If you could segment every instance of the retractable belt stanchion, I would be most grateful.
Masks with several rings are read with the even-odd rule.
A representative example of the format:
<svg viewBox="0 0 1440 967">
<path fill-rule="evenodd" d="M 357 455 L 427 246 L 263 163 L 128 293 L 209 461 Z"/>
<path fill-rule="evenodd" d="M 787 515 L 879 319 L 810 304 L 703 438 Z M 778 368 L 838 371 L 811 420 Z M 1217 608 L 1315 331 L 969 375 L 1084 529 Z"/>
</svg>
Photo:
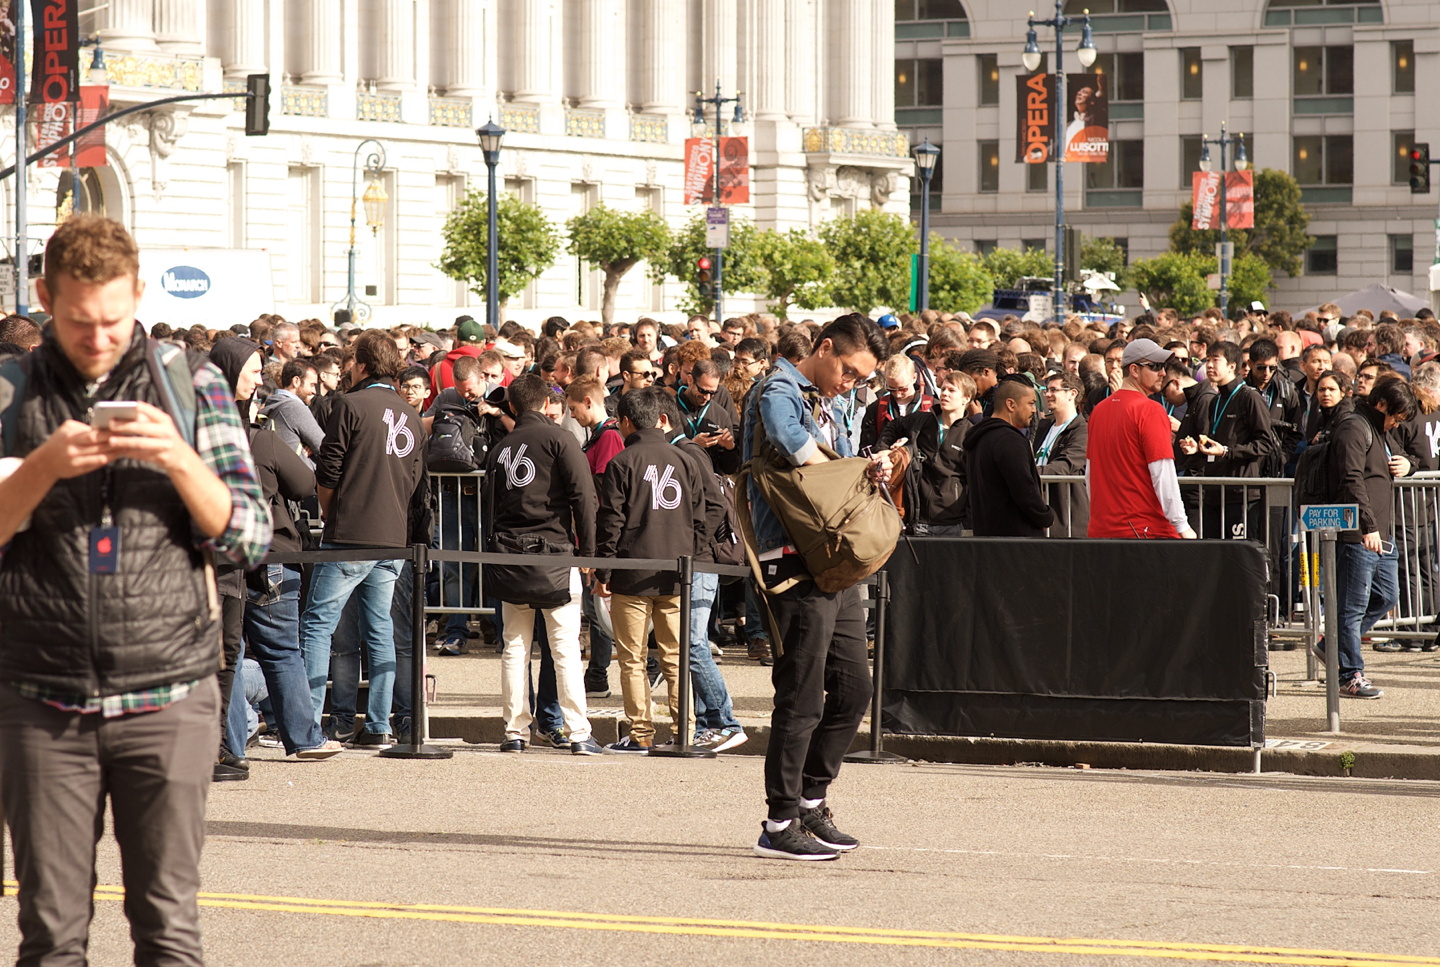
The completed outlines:
<svg viewBox="0 0 1440 967">
<path fill-rule="evenodd" d="M 425 686 L 425 663 L 427 651 L 425 637 L 425 581 L 428 562 L 428 546 L 418 543 L 411 546 L 412 582 L 412 635 L 411 658 L 412 696 L 410 743 L 382 750 L 377 754 L 383 757 L 413 759 L 446 759 L 454 757 L 451 750 L 438 746 L 425 744 L 428 734 L 428 716 Z"/>
<path fill-rule="evenodd" d="M 884 668 L 888 610 L 890 592 L 887 572 L 883 569 L 876 573 L 875 591 L 876 603 L 876 629 L 873 676 L 873 688 L 870 714 L 871 732 L 870 749 L 846 754 L 842 761 L 860 763 L 898 763 L 908 761 L 904 756 L 884 751 L 881 721 L 884 681 Z"/>
<path fill-rule="evenodd" d="M 679 690 L 677 697 L 677 720 L 674 725 L 674 733 L 671 746 L 653 746 L 648 755 L 662 757 L 701 758 L 716 758 L 716 752 L 691 748 L 691 731 L 689 723 L 691 716 L 691 684 L 690 661 L 693 561 L 691 557 L 685 556 L 678 559 L 680 602 Z"/>
<path fill-rule="evenodd" d="M 1338 630 L 1340 603 L 1337 590 L 1337 531 L 1332 528 L 1320 531 L 1321 553 L 1321 568 L 1324 598 L 1325 658 L 1327 721 L 1327 733 L 1336 734 L 1340 733 L 1338 647 Z"/>
</svg>

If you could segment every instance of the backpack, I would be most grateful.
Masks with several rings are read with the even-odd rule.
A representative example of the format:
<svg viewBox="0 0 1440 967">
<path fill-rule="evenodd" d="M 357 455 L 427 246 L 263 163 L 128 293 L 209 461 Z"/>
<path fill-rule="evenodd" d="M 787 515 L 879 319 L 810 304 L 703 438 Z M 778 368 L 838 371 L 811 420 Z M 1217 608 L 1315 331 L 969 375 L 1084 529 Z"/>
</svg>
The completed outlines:
<svg viewBox="0 0 1440 967">
<path fill-rule="evenodd" d="M 144 360 L 153 382 L 160 394 L 163 408 L 171 415 L 182 438 L 193 449 L 196 444 L 196 419 L 198 411 L 194 383 L 194 374 L 207 360 L 202 356 L 149 338 Z M 18 431 L 18 421 L 33 357 L 28 354 L 9 357 L 0 362 L 0 454 L 13 455 Z"/>
<path fill-rule="evenodd" d="M 870 461 L 864 457 L 844 458 L 822 444 L 820 449 L 829 459 L 822 463 L 795 468 L 769 439 L 757 411 L 752 458 L 745 464 L 736 482 L 741 507 L 737 516 L 745 538 L 747 556 L 759 586 L 764 589 L 746 483 L 753 481 L 790 538 L 817 588 L 830 594 L 850 588 L 884 566 L 895 549 L 901 533 L 900 515 L 885 493 L 869 476 Z M 778 594 L 804 578 L 796 578 L 767 591 Z M 818 414 L 821 402 L 812 400 L 812 410 Z"/>
<path fill-rule="evenodd" d="M 728 565 L 744 565 L 746 561 L 745 549 L 741 539 L 736 509 L 735 483 L 729 476 L 718 473 L 714 474 L 725 504 L 725 517 L 719 532 L 715 535 L 713 546 L 716 563 Z M 720 583 L 730 584 L 740 579 L 732 576 L 721 576 Z"/>
<path fill-rule="evenodd" d="M 1373 430 L 1363 415 L 1352 411 L 1341 416 L 1319 441 L 1308 446 L 1301 454 L 1297 462 L 1293 490 L 1296 507 L 1316 503 L 1324 503 L 1333 500 L 1335 490 L 1330 469 L 1330 450 L 1334 432 L 1344 420 L 1359 419 L 1365 433 L 1367 453 L 1374 442 Z"/>
<path fill-rule="evenodd" d="M 428 471 L 438 473 L 469 473 L 481 469 L 488 449 L 482 437 L 479 426 L 467 408 L 442 404 L 433 420 L 430 435 L 426 442 L 424 464 Z"/>
</svg>

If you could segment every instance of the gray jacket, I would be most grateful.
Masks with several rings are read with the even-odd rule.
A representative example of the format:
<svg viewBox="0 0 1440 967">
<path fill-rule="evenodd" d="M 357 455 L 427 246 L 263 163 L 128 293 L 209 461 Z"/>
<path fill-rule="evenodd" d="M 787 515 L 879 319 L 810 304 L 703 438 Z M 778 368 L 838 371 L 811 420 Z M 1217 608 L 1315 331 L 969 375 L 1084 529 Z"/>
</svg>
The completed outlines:
<svg viewBox="0 0 1440 967">
<path fill-rule="evenodd" d="M 313 454 L 318 451 L 324 440 L 325 434 L 306 404 L 290 390 L 280 389 L 271 395 L 261 409 L 260 416 L 270 421 L 286 446 L 303 457 L 310 466 L 314 467 Z"/>
</svg>

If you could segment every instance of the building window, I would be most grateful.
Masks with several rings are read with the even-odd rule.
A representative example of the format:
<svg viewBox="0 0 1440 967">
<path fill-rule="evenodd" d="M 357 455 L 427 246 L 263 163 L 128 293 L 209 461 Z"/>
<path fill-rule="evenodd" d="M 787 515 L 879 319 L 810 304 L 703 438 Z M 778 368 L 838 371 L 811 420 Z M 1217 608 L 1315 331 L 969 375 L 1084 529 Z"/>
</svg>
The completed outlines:
<svg viewBox="0 0 1440 967">
<path fill-rule="evenodd" d="M 232 161 L 227 164 L 227 234 L 230 248 L 245 248 L 247 244 L 247 227 L 245 185 L 245 163 L 240 161 Z"/>
<path fill-rule="evenodd" d="M 1414 273 L 1414 238 L 1410 235 L 1390 235 L 1388 238 L 1390 254 L 1391 273 L 1409 275 Z"/>
<path fill-rule="evenodd" d="M 1377 24 L 1385 22 L 1384 12 L 1379 0 L 1271 0 L 1265 15 L 1264 25 L 1268 27 L 1312 26 L 1360 23 Z"/>
<path fill-rule="evenodd" d="M 995 140 L 978 141 L 979 155 L 979 192 L 984 193 L 993 193 L 999 191 L 1000 171 L 999 142 Z"/>
<path fill-rule="evenodd" d="M 304 167 L 291 167 L 288 172 L 286 218 L 286 232 L 290 249 L 286 267 L 287 299 L 292 302 L 308 303 L 318 301 L 315 268 L 319 263 L 318 224 L 319 207 L 316 203 L 316 169 Z"/>
<path fill-rule="evenodd" d="M 904 60 L 896 62 L 895 101 L 897 107 L 941 106 L 943 91 L 943 59 L 926 59 L 922 60 Z"/>
<path fill-rule="evenodd" d="M 1181 99 L 1201 99 L 1203 95 L 1203 66 L 1200 48 L 1180 48 L 1182 77 L 1181 82 Z"/>
<path fill-rule="evenodd" d="M 1020 245 L 1022 251 L 1032 251 L 1047 252 L 1047 239 L 1043 238 L 1030 238 L 1021 240 Z"/>
<path fill-rule="evenodd" d="M 1250 46 L 1231 47 L 1231 96 L 1235 99 L 1251 99 L 1254 95 L 1254 48 Z"/>
<path fill-rule="evenodd" d="M 1337 235 L 1314 236 L 1314 245 L 1306 252 L 1306 275 L 1336 275 L 1338 271 L 1338 244 Z"/>
<path fill-rule="evenodd" d="M 1351 46 L 1336 46 L 1332 47 L 1296 47 L 1293 52 L 1292 86 L 1295 97 L 1316 96 L 1350 95 L 1354 93 L 1354 52 Z"/>
<path fill-rule="evenodd" d="M 1092 71 L 1106 77 L 1110 102 L 1144 102 L 1144 54 L 1139 52 L 1133 53 L 1103 54 L 1098 56 Z"/>
<path fill-rule="evenodd" d="M 1048 172 L 1049 164 L 1026 164 L 1027 176 L 1026 190 L 1032 192 L 1044 192 L 1048 190 L 1049 186 Z"/>
<path fill-rule="evenodd" d="M 1324 136 L 1294 136 L 1293 141 L 1293 161 L 1292 172 L 1301 186 L 1335 185 L 1353 185 L 1353 139 L 1351 135 L 1328 135 Z"/>
<path fill-rule="evenodd" d="M 998 248 L 998 240 L 990 239 L 976 239 L 972 243 L 977 254 L 983 257 L 988 255 L 993 252 Z"/>
<path fill-rule="evenodd" d="M 1414 43 L 1410 40 L 1392 42 L 1392 92 L 1398 94 L 1411 94 L 1415 93 Z"/>
<path fill-rule="evenodd" d="M 1000 98 L 1000 73 L 998 65 L 998 56 L 992 53 L 978 55 L 980 106 L 987 106 L 998 105 Z"/>
<path fill-rule="evenodd" d="M 1392 184 L 1399 185 L 1403 184 L 1408 185 L 1409 180 L 1410 152 L 1414 143 L 1414 131 L 1392 131 Z"/>
<path fill-rule="evenodd" d="M 1064 13 L 1077 15 L 1087 12 L 1092 14 L 1137 13 L 1155 12 L 1168 14 L 1169 10 L 1165 0 L 1067 0 Z"/>
<path fill-rule="evenodd" d="M 1087 188 L 1091 190 L 1125 189 L 1144 189 L 1144 140 L 1111 140 L 1108 160 L 1104 163 L 1093 163 L 1085 164 Z"/>
<path fill-rule="evenodd" d="M 1181 136 L 1181 162 L 1180 183 L 1181 187 L 1188 190 L 1193 182 L 1192 174 L 1199 171 L 1199 161 L 1202 150 L 1202 136 L 1198 135 Z"/>
<path fill-rule="evenodd" d="M 967 19 L 965 11 L 960 0 L 896 0 L 896 21 L 907 21 L 950 20 L 963 21 Z"/>
</svg>

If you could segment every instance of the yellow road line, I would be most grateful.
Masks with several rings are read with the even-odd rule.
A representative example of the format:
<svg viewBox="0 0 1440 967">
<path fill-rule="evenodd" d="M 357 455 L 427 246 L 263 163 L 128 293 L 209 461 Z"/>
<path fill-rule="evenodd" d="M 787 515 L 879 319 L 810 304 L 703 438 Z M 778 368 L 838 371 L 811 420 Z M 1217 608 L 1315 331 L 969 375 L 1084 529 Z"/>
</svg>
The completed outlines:
<svg viewBox="0 0 1440 967">
<path fill-rule="evenodd" d="M 581 912 L 395 903 L 201 892 L 198 903 L 203 907 L 303 914 L 605 931 L 664 935 L 842 943 L 874 945 L 1130 957 L 1220 963 L 1272 964 L 1292 967 L 1440 967 L 1440 958 L 1333 950 L 1091 938 L 1041 937 L 899 930 L 882 928 L 586 913 Z M 94 893 L 97 900 L 122 900 L 122 887 L 99 886 Z"/>
</svg>

